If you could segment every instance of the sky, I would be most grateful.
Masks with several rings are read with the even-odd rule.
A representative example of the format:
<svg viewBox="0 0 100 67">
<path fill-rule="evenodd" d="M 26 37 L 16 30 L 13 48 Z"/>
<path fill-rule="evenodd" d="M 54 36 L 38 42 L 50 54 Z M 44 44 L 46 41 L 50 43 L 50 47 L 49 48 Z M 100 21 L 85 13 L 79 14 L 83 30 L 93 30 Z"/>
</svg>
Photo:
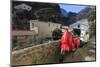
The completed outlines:
<svg viewBox="0 0 100 67">
<path fill-rule="evenodd" d="M 66 10 L 67 12 L 71 12 L 69 11 L 77 13 L 81 10 L 85 8 L 87 6 L 80 5 L 82 6 L 78 5 L 74 5 L 64 4 L 59 4 L 60 6 L 60 8 L 62 8 Z"/>
</svg>

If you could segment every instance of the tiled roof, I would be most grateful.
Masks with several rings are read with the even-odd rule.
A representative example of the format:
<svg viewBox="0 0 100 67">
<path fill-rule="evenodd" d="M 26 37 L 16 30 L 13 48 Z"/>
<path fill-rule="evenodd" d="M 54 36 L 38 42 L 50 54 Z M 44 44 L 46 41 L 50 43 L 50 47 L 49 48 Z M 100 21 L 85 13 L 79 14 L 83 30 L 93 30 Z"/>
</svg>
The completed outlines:
<svg viewBox="0 0 100 67">
<path fill-rule="evenodd" d="M 32 35 L 34 33 L 32 31 L 20 30 L 16 31 L 12 31 L 12 35 L 15 36 L 19 36 L 22 35 L 20 36 L 25 35 Z"/>
</svg>

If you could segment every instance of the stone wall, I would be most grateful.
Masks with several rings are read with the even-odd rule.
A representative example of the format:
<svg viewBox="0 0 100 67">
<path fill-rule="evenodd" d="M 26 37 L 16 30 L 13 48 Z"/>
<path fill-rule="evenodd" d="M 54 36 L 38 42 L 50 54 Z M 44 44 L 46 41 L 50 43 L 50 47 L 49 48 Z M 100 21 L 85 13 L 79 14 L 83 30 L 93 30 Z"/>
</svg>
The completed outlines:
<svg viewBox="0 0 100 67">
<path fill-rule="evenodd" d="M 13 55 L 11 57 L 11 61 L 12 65 L 22 65 L 35 64 L 39 64 L 54 63 L 58 63 L 60 51 L 60 40 L 56 41 L 52 41 L 48 43 L 38 45 L 26 48 L 15 51 L 13 51 L 11 55 Z"/>
</svg>

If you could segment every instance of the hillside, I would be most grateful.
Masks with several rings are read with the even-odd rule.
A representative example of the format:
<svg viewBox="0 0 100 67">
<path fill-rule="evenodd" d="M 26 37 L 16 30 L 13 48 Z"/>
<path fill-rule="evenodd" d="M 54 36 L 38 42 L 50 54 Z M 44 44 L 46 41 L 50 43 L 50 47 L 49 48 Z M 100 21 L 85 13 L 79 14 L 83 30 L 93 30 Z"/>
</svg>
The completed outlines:
<svg viewBox="0 0 100 67">
<path fill-rule="evenodd" d="M 96 7 L 94 6 L 89 6 L 85 8 L 79 12 L 78 16 L 77 16 L 79 20 L 82 19 L 86 18 L 90 21 L 94 21 L 96 18 Z"/>
<path fill-rule="evenodd" d="M 47 3 L 33 2 L 27 2 L 19 1 L 21 2 L 17 1 L 13 1 L 12 4 L 12 22 L 13 26 L 12 24 L 14 30 L 24 30 L 22 29 L 27 30 L 29 30 L 29 22 L 27 21 L 31 20 L 35 20 L 46 21 L 51 21 L 55 23 L 59 23 L 65 26 L 65 25 L 69 25 L 76 22 L 77 20 L 76 15 L 77 17 L 77 13 L 72 12 L 68 12 L 65 10 L 60 8 L 59 4 L 53 3 Z M 18 10 L 13 7 L 23 4 L 25 4 L 33 8 L 32 9 L 32 10 L 29 11 L 25 10 L 20 10 L 22 9 Z"/>
</svg>

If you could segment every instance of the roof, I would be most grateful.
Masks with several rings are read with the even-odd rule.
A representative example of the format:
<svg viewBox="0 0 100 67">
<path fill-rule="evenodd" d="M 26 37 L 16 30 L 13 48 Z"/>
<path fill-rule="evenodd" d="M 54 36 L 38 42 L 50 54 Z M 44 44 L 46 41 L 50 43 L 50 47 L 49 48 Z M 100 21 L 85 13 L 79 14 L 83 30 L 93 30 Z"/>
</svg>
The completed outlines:
<svg viewBox="0 0 100 67">
<path fill-rule="evenodd" d="M 77 22 L 70 25 L 71 28 L 75 28 L 79 29 L 84 30 L 88 30 L 89 28 L 88 20 L 87 19 L 83 19 L 78 21 Z M 81 26 L 78 28 L 78 25 L 82 25 Z"/>
<path fill-rule="evenodd" d="M 17 30 L 19 31 L 12 31 L 12 35 L 15 36 L 19 36 L 22 35 L 20 36 L 25 35 L 32 35 L 34 33 L 32 31 L 20 30 L 21 31 Z"/>
</svg>

